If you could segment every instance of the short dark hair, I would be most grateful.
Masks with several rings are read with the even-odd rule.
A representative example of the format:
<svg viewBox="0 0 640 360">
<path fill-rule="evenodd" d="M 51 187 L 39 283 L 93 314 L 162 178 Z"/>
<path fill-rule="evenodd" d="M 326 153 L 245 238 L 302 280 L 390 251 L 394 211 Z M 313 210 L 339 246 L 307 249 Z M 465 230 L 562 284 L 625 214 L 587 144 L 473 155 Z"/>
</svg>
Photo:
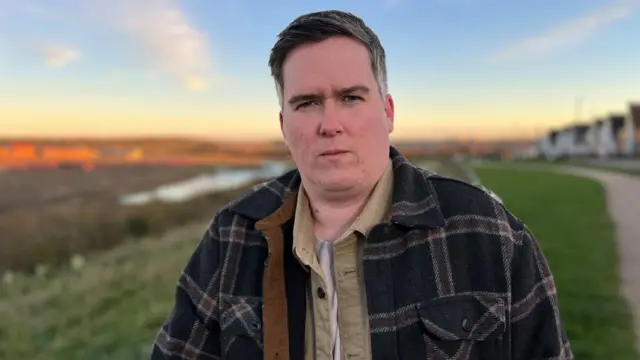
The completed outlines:
<svg viewBox="0 0 640 360">
<path fill-rule="evenodd" d="M 296 48 L 302 45 L 320 42 L 334 36 L 341 36 L 353 39 L 361 43 L 367 48 L 370 55 L 372 69 L 382 95 L 386 95 L 388 89 L 385 51 L 377 35 L 365 23 L 362 19 L 352 13 L 335 10 L 330 10 L 309 13 L 298 17 L 291 22 L 283 31 L 278 34 L 278 39 L 271 51 L 268 63 L 276 85 L 276 89 L 281 107 L 283 103 L 283 91 L 284 87 L 283 70 L 283 65 L 289 53 Z"/>
</svg>

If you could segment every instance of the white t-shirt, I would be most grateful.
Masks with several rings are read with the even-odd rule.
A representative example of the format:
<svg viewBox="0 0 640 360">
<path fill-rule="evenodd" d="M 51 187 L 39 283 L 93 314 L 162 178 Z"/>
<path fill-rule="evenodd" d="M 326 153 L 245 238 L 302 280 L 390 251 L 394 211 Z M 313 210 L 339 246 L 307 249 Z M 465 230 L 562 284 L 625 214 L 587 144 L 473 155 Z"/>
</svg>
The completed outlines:
<svg viewBox="0 0 640 360">
<path fill-rule="evenodd" d="M 334 360 L 341 360 L 341 353 L 340 338 L 338 324 L 338 301 L 335 286 L 333 251 L 333 243 L 323 240 L 318 239 L 316 245 L 316 254 L 321 267 L 327 281 L 326 286 L 326 295 L 330 305 L 330 325 L 333 349 L 333 356 Z"/>
</svg>

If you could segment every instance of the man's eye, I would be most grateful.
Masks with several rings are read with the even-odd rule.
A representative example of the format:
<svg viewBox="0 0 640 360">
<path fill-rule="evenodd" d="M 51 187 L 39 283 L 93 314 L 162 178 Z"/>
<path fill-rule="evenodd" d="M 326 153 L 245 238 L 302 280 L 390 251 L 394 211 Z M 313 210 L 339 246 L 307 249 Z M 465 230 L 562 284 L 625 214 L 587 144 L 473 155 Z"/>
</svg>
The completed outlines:
<svg viewBox="0 0 640 360">
<path fill-rule="evenodd" d="M 343 101 L 350 103 L 357 102 L 361 100 L 361 98 L 357 96 L 349 95 L 345 96 L 344 95 Z"/>
<path fill-rule="evenodd" d="M 306 108 L 316 104 L 318 102 L 314 101 L 306 101 L 297 105 L 295 109 L 297 110 Z"/>
</svg>

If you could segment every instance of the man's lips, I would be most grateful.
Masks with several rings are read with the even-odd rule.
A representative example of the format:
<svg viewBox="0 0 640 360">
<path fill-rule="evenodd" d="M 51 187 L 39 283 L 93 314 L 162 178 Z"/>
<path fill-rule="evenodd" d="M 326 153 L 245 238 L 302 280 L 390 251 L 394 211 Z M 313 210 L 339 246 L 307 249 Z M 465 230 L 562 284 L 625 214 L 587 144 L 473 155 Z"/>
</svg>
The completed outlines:
<svg viewBox="0 0 640 360">
<path fill-rule="evenodd" d="M 324 156 L 328 156 L 344 154 L 348 152 L 349 151 L 343 150 L 329 150 L 324 152 L 323 152 L 319 155 Z"/>
</svg>

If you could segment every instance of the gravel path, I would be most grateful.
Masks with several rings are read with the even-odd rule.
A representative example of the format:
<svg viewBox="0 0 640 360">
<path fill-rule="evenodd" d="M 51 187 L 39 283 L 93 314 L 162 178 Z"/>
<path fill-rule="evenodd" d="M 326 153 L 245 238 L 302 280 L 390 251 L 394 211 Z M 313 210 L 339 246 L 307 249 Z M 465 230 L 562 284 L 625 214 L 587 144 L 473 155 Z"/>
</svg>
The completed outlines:
<svg viewBox="0 0 640 360">
<path fill-rule="evenodd" d="M 615 222 L 618 239 L 618 250 L 620 258 L 620 270 L 622 293 L 626 298 L 634 315 L 634 322 L 636 333 L 636 346 L 640 351 L 640 178 L 624 174 L 577 167 L 552 167 L 557 171 L 587 177 L 598 181 L 605 187 L 609 213 Z"/>
</svg>

